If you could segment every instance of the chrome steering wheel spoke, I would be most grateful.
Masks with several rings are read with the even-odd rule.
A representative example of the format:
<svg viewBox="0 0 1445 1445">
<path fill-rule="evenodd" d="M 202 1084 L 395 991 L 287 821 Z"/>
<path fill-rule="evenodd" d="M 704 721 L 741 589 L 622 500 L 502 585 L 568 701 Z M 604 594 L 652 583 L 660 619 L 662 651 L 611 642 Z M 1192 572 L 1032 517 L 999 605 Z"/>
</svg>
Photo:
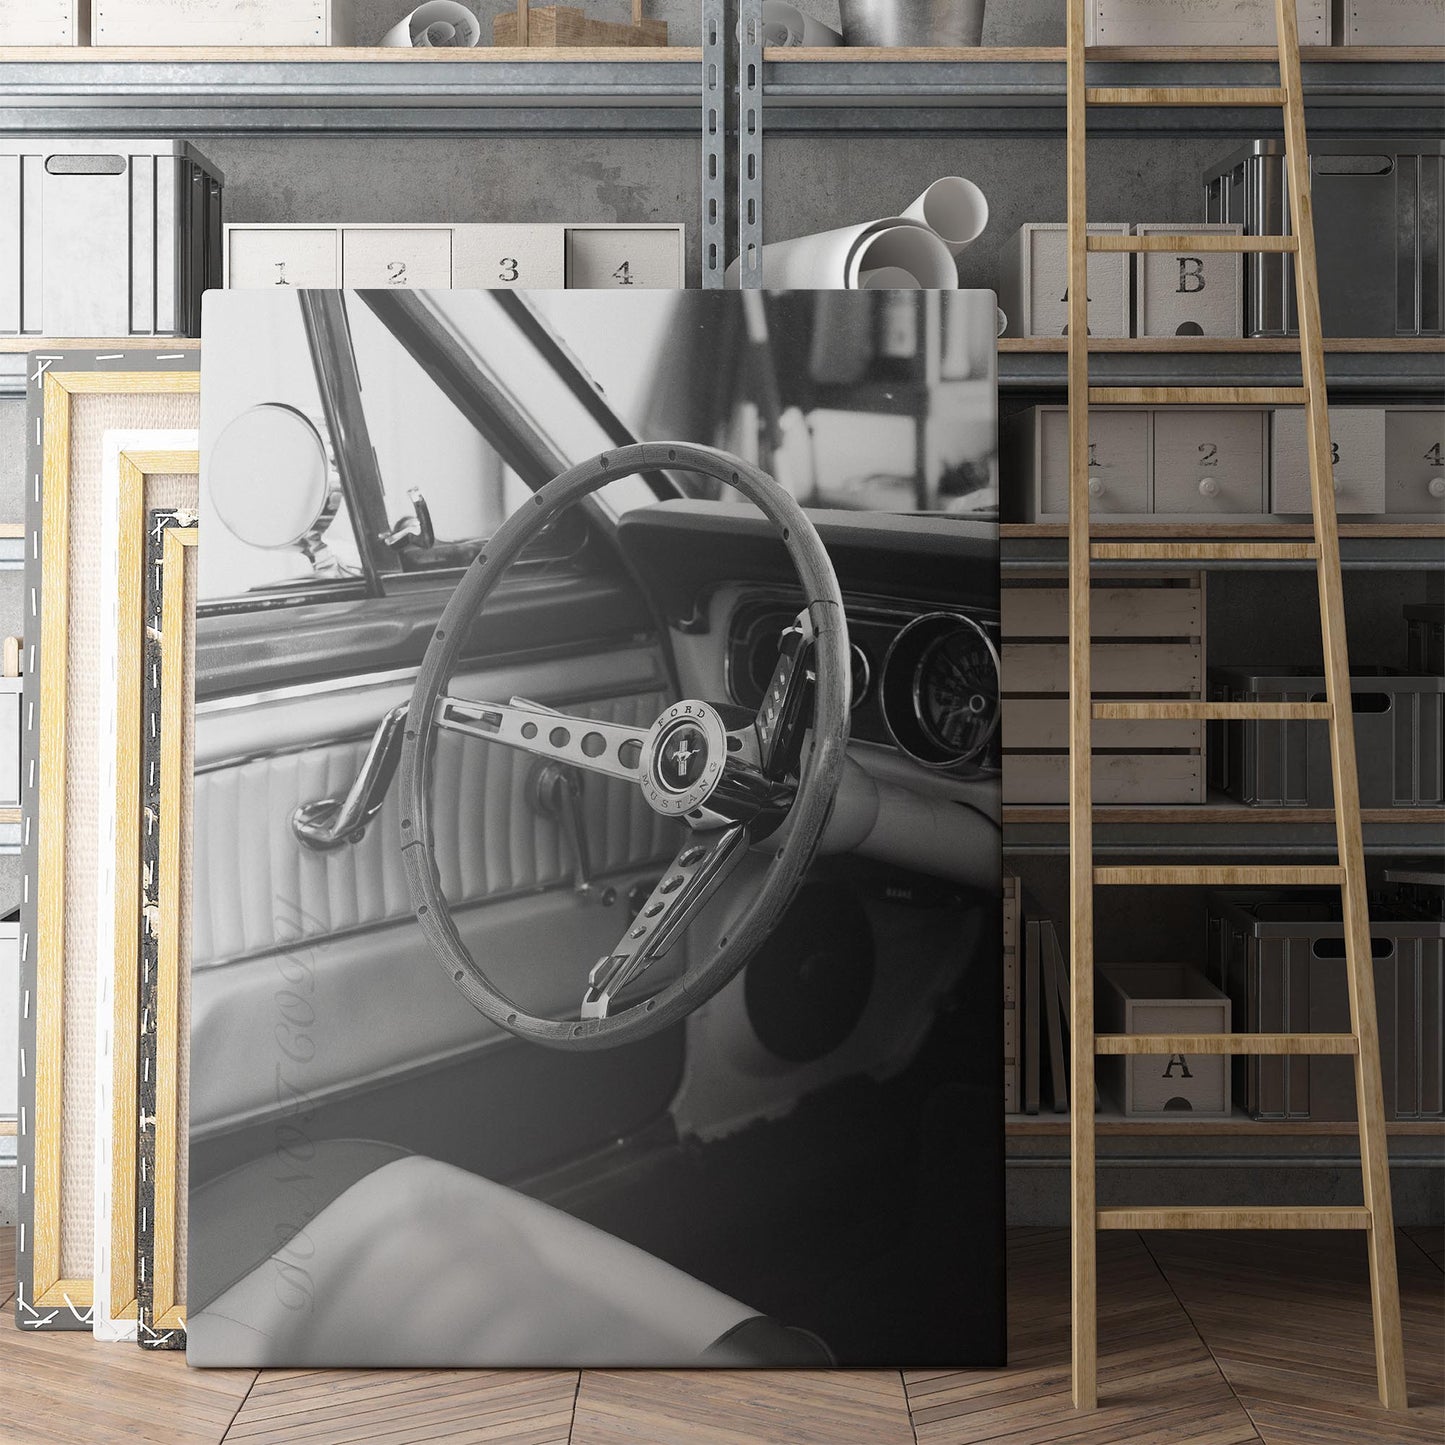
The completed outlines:
<svg viewBox="0 0 1445 1445">
<path fill-rule="evenodd" d="M 580 1012 L 581 1019 L 607 1018 L 614 999 L 672 947 L 684 929 L 745 856 L 749 845 L 748 830 L 742 823 L 733 825 L 690 841 L 673 860 L 613 951 L 599 960 L 590 973 Z"/>
<path fill-rule="evenodd" d="M 444 695 L 437 700 L 435 727 L 485 741 L 494 742 L 589 771 L 635 783 L 641 782 L 641 762 L 648 729 L 603 722 L 557 712 L 520 698 L 501 704 Z"/>
</svg>

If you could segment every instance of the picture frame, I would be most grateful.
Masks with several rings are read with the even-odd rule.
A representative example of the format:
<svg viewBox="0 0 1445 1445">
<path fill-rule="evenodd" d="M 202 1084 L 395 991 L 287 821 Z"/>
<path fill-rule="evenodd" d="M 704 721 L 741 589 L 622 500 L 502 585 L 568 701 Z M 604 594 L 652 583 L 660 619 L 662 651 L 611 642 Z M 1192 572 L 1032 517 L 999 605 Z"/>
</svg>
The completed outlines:
<svg viewBox="0 0 1445 1445">
<path fill-rule="evenodd" d="M 137 925 L 142 913 L 141 807 L 143 739 L 142 700 L 147 615 L 147 537 L 156 504 L 177 504 L 193 512 L 198 498 L 198 433 L 183 431 L 110 431 L 105 442 L 101 582 L 109 613 L 100 633 L 100 671 L 109 692 L 109 708 L 98 731 L 99 833 L 115 838 L 114 850 L 102 850 L 96 901 L 97 958 L 95 1196 L 95 1287 L 92 1328 L 98 1339 L 134 1340 L 138 1321 L 137 1193 L 138 1134 L 137 1045 L 140 1027 L 140 951 Z"/>
<path fill-rule="evenodd" d="M 199 354 L 194 347 L 97 351 L 37 350 L 29 359 L 25 382 L 30 411 L 26 488 L 25 671 L 28 682 L 22 730 L 21 835 L 23 862 L 20 962 L 20 1080 L 17 1156 L 20 1177 L 15 1316 L 21 1330 L 91 1329 L 94 1303 L 94 1132 L 96 957 L 94 878 L 101 845 L 96 829 L 95 733 L 101 689 L 92 654 L 101 614 L 100 589 L 76 586 L 80 567 L 92 567 L 99 534 L 100 463 L 104 432 L 118 428 L 189 429 L 198 424 Z"/>
</svg>

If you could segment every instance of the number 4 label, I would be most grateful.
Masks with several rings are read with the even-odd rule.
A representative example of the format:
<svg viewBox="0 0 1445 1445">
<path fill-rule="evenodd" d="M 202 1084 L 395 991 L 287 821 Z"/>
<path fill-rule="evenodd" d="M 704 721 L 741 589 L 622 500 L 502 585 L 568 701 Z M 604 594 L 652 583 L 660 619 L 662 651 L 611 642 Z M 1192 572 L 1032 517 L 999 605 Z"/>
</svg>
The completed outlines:
<svg viewBox="0 0 1445 1445">
<path fill-rule="evenodd" d="M 617 270 L 613 272 L 613 279 L 617 281 L 619 285 L 629 286 L 635 284 L 632 274 L 629 261 L 624 261 Z"/>
</svg>

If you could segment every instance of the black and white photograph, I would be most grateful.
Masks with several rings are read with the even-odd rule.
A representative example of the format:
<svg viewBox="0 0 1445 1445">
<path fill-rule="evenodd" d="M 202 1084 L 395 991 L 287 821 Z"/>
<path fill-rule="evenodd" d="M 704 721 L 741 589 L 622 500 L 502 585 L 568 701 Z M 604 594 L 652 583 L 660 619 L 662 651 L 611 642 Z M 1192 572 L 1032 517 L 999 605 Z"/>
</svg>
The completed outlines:
<svg viewBox="0 0 1445 1445">
<path fill-rule="evenodd" d="M 180 863 L 189 884 L 189 1192 L 184 1214 L 187 1359 L 198 1366 L 964 1366 L 1005 1360 L 996 298 L 988 291 L 330 291 L 280 288 L 205 298 L 191 847 Z"/>
</svg>

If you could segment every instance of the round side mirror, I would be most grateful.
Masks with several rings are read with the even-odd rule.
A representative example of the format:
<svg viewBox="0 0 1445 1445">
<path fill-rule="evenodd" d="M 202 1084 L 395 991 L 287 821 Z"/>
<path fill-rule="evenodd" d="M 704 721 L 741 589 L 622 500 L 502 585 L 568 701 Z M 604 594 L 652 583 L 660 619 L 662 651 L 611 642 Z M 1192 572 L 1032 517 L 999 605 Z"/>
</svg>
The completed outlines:
<svg viewBox="0 0 1445 1445">
<path fill-rule="evenodd" d="M 298 549 L 315 563 L 323 549 L 321 540 L 337 514 L 343 496 L 329 447 L 319 427 L 301 412 L 286 404 L 270 403 L 253 406 L 228 423 L 211 448 L 207 472 L 209 497 L 222 524 L 243 543 L 265 550 Z"/>
</svg>

